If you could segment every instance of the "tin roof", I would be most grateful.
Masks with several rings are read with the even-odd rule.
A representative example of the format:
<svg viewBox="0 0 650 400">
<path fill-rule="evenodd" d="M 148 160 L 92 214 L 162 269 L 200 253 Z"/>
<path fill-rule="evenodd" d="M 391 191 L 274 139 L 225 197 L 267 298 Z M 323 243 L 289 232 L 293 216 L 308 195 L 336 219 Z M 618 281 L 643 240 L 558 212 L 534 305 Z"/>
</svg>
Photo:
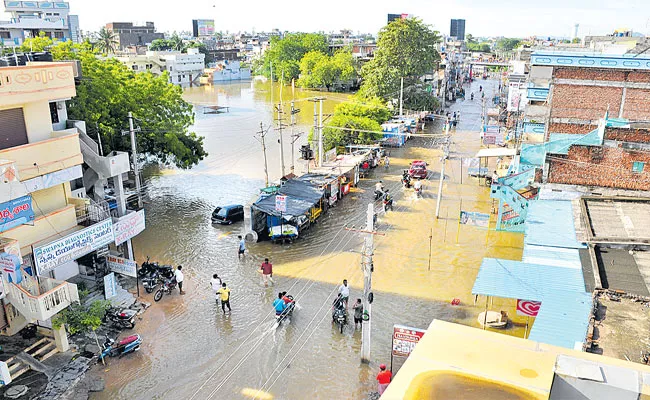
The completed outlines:
<svg viewBox="0 0 650 400">
<path fill-rule="evenodd" d="M 570 201 L 537 200 L 530 203 L 526 219 L 525 230 L 525 237 L 524 241 L 525 245 L 535 245 L 565 248 L 572 248 L 576 249 L 585 248 L 586 245 L 577 241 L 573 219 L 572 204 Z"/>
</svg>

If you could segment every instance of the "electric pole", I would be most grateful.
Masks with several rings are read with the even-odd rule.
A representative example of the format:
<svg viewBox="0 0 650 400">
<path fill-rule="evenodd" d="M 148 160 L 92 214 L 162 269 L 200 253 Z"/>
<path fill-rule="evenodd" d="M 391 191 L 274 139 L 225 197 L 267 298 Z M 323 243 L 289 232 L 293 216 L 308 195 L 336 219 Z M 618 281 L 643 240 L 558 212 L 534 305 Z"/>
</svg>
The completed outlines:
<svg viewBox="0 0 650 400">
<path fill-rule="evenodd" d="M 403 89 L 404 79 L 402 76 L 400 83 L 400 95 L 399 114 L 400 119 L 403 115 Z"/>
<path fill-rule="evenodd" d="M 322 119 L 323 103 L 324 97 L 317 97 L 308 100 L 314 103 L 314 135 L 317 135 L 318 141 L 318 167 L 322 166 L 323 154 L 323 146 L 322 123 Z M 320 112 L 319 114 L 318 107 L 317 101 L 320 103 Z"/>
<path fill-rule="evenodd" d="M 364 287 L 363 302 L 364 312 L 362 320 L 362 334 L 361 361 L 365 363 L 370 363 L 371 333 L 371 301 L 369 301 L 371 290 L 373 266 L 374 227 L 374 208 L 373 203 L 368 204 L 366 229 L 367 233 L 362 256 L 362 266 L 364 277 Z"/>
<path fill-rule="evenodd" d="M 268 131 L 268 127 L 266 131 L 265 131 L 263 127 L 263 123 L 261 121 L 260 124 L 260 131 L 256 133 L 260 134 L 259 135 L 259 138 L 255 137 L 255 139 L 259 141 L 261 143 L 263 151 L 264 159 L 265 184 L 265 188 L 269 186 L 268 170 L 267 164 L 267 160 L 265 142 L 265 136 Z"/>
<path fill-rule="evenodd" d="M 282 98 L 283 80 L 283 72 L 282 77 L 280 83 L 280 100 L 277 108 L 278 116 L 278 120 L 277 118 L 278 124 L 279 134 L 280 154 L 281 166 L 282 178 L 286 175 L 284 159 L 283 137 L 282 133 L 283 125 L 283 102 Z"/>
<path fill-rule="evenodd" d="M 133 119 L 132 112 L 128 111 L 129 126 L 129 130 L 131 143 L 133 164 L 136 188 L 138 199 L 138 208 L 141 209 L 142 207 L 141 186 L 138 168 L 137 149 Z"/>
<path fill-rule="evenodd" d="M 446 137 L 443 151 L 443 155 L 441 159 L 441 168 L 439 184 L 436 205 L 436 209 L 435 216 L 437 220 L 439 218 L 440 206 L 441 205 L 442 193 L 446 161 L 449 157 L 449 146 L 450 142 L 449 129 L 449 123 L 447 123 L 446 130 L 447 135 Z"/>
<path fill-rule="evenodd" d="M 295 115 L 301 111 L 295 108 L 295 86 L 294 84 L 295 82 L 292 78 L 292 96 L 290 116 L 291 117 L 290 124 L 291 149 L 291 165 L 290 170 L 293 174 L 295 170 L 295 162 L 294 145 L 300 136 L 300 133 L 294 135 L 294 127 L 296 123 Z"/>
</svg>

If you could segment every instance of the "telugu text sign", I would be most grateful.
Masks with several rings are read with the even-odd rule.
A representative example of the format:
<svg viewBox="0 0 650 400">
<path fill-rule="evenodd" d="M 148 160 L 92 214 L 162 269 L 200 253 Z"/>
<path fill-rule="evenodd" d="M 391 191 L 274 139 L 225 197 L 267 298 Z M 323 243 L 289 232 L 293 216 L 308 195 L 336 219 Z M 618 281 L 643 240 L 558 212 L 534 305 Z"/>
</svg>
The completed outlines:
<svg viewBox="0 0 650 400">
<path fill-rule="evenodd" d="M 401 356 L 408 357 L 424 334 L 425 330 L 404 326 L 398 325 L 394 325 L 394 328 L 392 342 L 392 354 L 395 356 Z"/>
<path fill-rule="evenodd" d="M 460 224 L 471 225 L 487 228 L 489 227 L 490 214 L 484 213 L 464 211 L 460 211 Z"/>
<path fill-rule="evenodd" d="M 115 222 L 113 227 L 115 239 L 115 244 L 119 245 L 136 236 L 146 228 L 144 209 L 136 212 L 132 212 L 120 218 Z"/>
<path fill-rule="evenodd" d="M 32 199 L 31 195 L 26 195 L 10 201 L 0 204 L 0 232 L 2 232 L 15 227 L 29 222 L 34 220 L 34 213 L 32 207 Z"/>
<path fill-rule="evenodd" d="M 538 313 L 541 306 L 541 301 L 536 301 L 517 299 L 517 315 L 532 317 L 537 317 Z"/>
<path fill-rule="evenodd" d="M 287 196 L 283 195 L 276 195 L 275 202 L 275 210 L 281 212 L 286 212 L 287 210 Z"/>
<path fill-rule="evenodd" d="M 108 267 L 111 271 L 132 277 L 137 277 L 137 266 L 136 262 L 128 259 L 111 255 L 107 255 L 106 258 Z"/>
<path fill-rule="evenodd" d="M 114 236 L 112 220 L 108 219 L 73 233 L 67 236 L 43 246 L 34 249 L 34 257 L 39 275 L 49 271 L 64 263 L 74 260 L 89 253 L 114 241 Z"/>
<path fill-rule="evenodd" d="M 113 297 L 117 296 L 117 284 L 115 274 L 116 273 L 112 272 L 111 273 L 105 276 L 104 277 L 104 287 L 105 297 L 107 300 Z"/>
</svg>

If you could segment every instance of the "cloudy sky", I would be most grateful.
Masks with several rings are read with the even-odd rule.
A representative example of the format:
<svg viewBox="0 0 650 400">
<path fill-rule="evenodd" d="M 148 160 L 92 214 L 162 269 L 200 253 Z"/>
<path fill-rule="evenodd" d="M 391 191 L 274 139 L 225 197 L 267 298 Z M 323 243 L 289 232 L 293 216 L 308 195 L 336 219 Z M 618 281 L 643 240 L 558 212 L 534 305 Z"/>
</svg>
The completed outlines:
<svg viewBox="0 0 650 400">
<path fill-rule="evenodd" d="M 159 31 L 191 31 L 191 19 L 214 19 L 216 30 L 235 32 L 242 31 L 267 31 L 273 28 L 291 31 L 336 31 L 347 28 L 357 31 L 375 33 L 385 24 L 387 13 L 408 13 L 417 16 L 441 32 L 449 33 L 449 18 L 466 18 L 466 32 L 478 36 L 494 36 L 523 37 L 533 35 L 571 36 L 576 23 L 580 24 L 579 36 L 611 33 L 614 29 L 626 28 L 645 34 L 650 33 L 650 0 L 504 0 L 488 1 L 466 0 L 357 0 L 301 1 L 287 0 L 273 1 L 249 0 L 245 1 L 227 0 L 112 0 L 108 1 L 86 0 L 68 0 L 73 14 L 79 14 L 81 27 L 84 31 L 95 31 L 108 22 L 153 21 Z"/>
</svg>

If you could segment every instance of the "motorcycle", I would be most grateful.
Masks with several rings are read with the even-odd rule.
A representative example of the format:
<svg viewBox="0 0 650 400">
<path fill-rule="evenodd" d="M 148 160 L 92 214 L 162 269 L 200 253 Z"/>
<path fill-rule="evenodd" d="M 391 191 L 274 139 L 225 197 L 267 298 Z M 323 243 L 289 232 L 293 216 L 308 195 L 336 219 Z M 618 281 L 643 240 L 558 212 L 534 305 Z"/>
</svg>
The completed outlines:
<svg viewBox="0 0 650 400">
<path fill-rule="evenodd" d="M 146 276 L 142 278 L 142 283 L 144 288 L 147 293 L 152 293 L 160 283 L 160 275 L 158 272 L 154 272 L 152 276 Z"/>
<path fill-rule="evenodd" d="M 412 184 L 411 177 L 408 173 L 408 171 L 405 171 L 402 176 L 401 181 L 404 187 L 406 188 L 410 188 Z"/>
<path fill-rule="evenodd" d="M 348 322 L 348 315 L 347 311 L 343 302 L 339 296 L 335 301 L 333 308 L 332 317 L 333 323 L 339 324 L 340 333 L 343 333 L 344 327 Z"/>
<path fill-rule="evenodd" d="M 374 200 L 376 201 L 383 197 L 384 193 L 384 191 L 382 190 L 375 190 L 374 195 Z"/>
<path fill-rule="evenodd" d="M 157 273 L 166 278 L 171 278 L 174 274 L 173 267 L 170 265 L 159 265 L 158 262 L 150 262 L 147 256 L 147 261 L 142 264 L 138 272 L 140 278 L 150 277 Z"/>
<path fill-rule="evenodd" d="M 422 189 L 423 191 L 421 184 L 417 184 L 419 185 L 415 185 L 414 188 L 415 193 L 418 198 L 422 197 Z"/>
<path fill-rule="evenodd" d="M 391 196 L 390 198 L 387 192 L 386 192 L 384 196 L 383 201 L 384 210 L 387 211 L 390 209 L 392 212 L 393 210 L 393 200 Z"/>
<path fill-rule="evenodd" d="M 114 325 L 122 329 L 131 329 L 135 328 L 137 311 L 129 309 L 121 309 L 110 307 L 106 311 L 104 318 L 104 322 L 109 321 Z"/>
<path fill-rule="evenodd" d="M 115 340 L 108 338 L 105 343 L 99 357 L 99 361 L 103 361 L 107 357 L 111 357 L 120 356 L 133 352 L 138 351 L 142 342 L 141 336 L 137 334 L 128 337 L 115 344 Z"/>
<path fill-rule="evenodd" d="M 172 292 L 172 291 L 176 289 L 177 283 L 175 279 L 166 279 L 162 284 L 161 286 L 156 292 L 154 296 L 154 301 L 159 302 L 162 298 L 164 293 L 167 293 L 169 296 Z"/>
<path fill-rule="evenodd" d="M 290 319 L 295 308 L 295 303 L 294 299 L 292 295 L 286 295 L 287 298 L 291 300 L 291 302 L 287 304 L 286 305 L 285 309 L 279 314 L 276 313 L 276 319 L 278 323 L 280 323 L 284 320 L 286 319 Z"/>
</svg>

